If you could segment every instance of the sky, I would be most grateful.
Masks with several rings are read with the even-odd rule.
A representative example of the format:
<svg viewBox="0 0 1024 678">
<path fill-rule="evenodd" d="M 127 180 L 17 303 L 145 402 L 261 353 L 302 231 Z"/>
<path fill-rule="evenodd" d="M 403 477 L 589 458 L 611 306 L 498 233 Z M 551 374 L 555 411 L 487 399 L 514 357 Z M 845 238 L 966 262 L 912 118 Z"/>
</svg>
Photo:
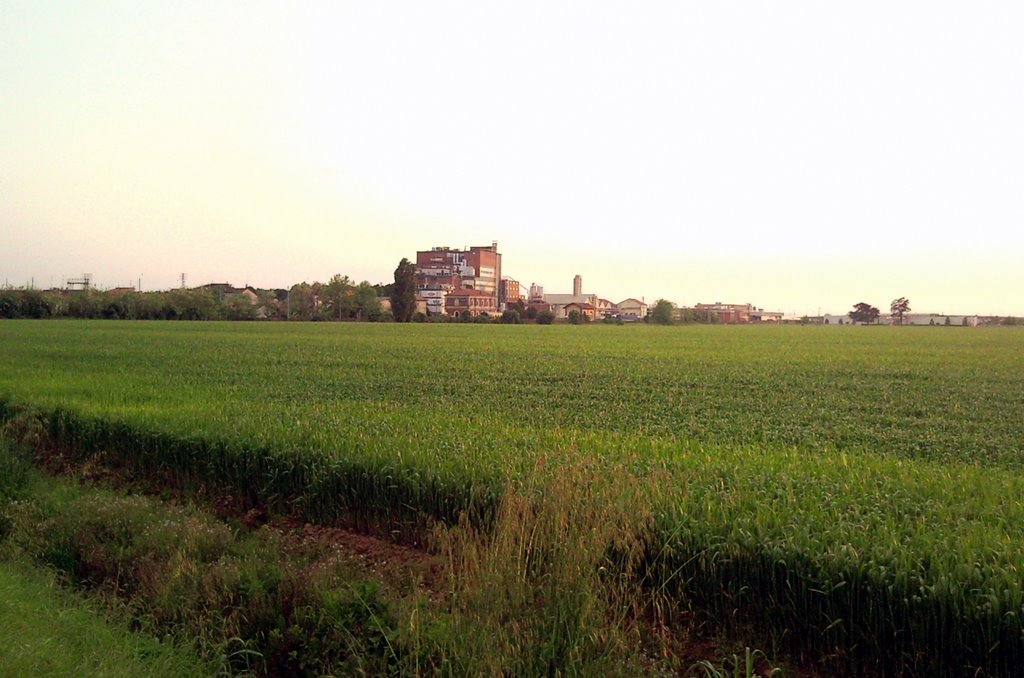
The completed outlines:
<svg viewBox="0 0 1024 678">
<path fill-rule="evenodd" d="M 216 282 L 277 288 L 342 275 L 388 283 L 399 260 L 431 247 L 499 243 L 505 275 L 552 292 L 571 292 L 573 275 L 582 275 L 584 291 L 616 301 L 629 297 L 665 298 L 681 305 L 720 301 L 801 314 L 844 313 L 861 300 L 887 311 L 890 300 L 903 295 L 920 312 L 1024 315 L 1024 2 L 696 2 L 258 2 L 67 2 L 0 0 L 0 285 L 50 287 L 87 272 L 100 287 L 138 284 L 148 290 Z"/>
</svg>

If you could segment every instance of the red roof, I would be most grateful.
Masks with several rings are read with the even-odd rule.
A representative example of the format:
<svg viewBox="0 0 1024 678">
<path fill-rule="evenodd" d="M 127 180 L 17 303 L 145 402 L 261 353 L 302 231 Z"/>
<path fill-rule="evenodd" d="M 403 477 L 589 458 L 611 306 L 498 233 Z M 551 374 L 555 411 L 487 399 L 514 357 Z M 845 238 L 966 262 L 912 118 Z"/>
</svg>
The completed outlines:
<svg viewBox="0 0 1024 678">
<path fill-rule="evenodd" d="M 458 296 L 474 296 L 493 297 L 493 295 L 483 291 L 467 288 L 463 288 L 461 289 L 456 289 L 452 290 L 447 293 L 447 297 Z"/>
</svg>

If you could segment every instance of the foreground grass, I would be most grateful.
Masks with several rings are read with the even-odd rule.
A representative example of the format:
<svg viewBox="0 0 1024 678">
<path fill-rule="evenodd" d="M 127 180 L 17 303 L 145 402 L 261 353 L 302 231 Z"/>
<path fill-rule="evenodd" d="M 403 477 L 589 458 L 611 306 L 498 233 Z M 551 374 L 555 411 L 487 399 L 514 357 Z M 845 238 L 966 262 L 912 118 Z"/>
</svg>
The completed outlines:
<svg viewBox="0 0 1024 678">
<path fill-rule="evenodd" d="M 635 540 L 630 512 L 616 502 L 616 514 L 591 510 L 612 503 L 581 501 L 577 485 L 587 477 L 566 477 L 559 494 L 540 498 L 527 492 L 508 499 L 492 532 L 483 533 L 470 524 L 437 529 L 434 536 L 444 566 L 442 578 L 426 593 L 412 579 L 396 584 L 395 573 L 384 579 L 355 567 L 331 541 L 310 540 L 266 527 L 251 529 L 229 526 L 201 508 L 43 475 L 23 466 L 24 457 L 0 437 L 0 464 L 22 467 L 21 480 L 0 487 L 0 508 L 5 538 L 0 543 L 0 562 L 47 568 L 33 576 L 60 581 L 86 593 L 148 632 L 194 644 L 209 664 L 183 669 L 194 674 L 293 675 L 501 675 L 630 676 L 665 667 L 678 667 L 683 660 L 641 645 L 644 610 L 636 609 L 637 593 L 623 580 L 622 559 L 609 556 L 604 546 L 611 538 L 625 548 Z M 10 632 L 27 645 L 46 644 L 46 631 L 30 626 Z"/>
<path fill-rule="evenodd" d="M 51 573 L 19 567 L 0 560 L 0 664 L 3 674 L 10 676 L 82 676 L 111 677 L 212 675 L 216 667 L 201 661 L 191 652 L 170 643 L 162 643 L 147 635 L 128 631 L 122 624 L 112 620 L 95 605 L 62 589 Z"/>
<path fill-rule="evenodd" d="M 211 675 L 214 671 L 259 676 L 296 675 L 396 675 L 403 672 L 392 642 L 395 621 L 373 581 L 356 578 L 346 565 L 287 543 L 273 531 L 259 530 L 251 534 L 239 533 L 198 508 L 173 505 L 151 498 L 35 476 L 29 492 L 4 510 L 9 532 L 0 552 L 10 562 L 32 564 L 57 574 L 64 583 L 103 601 L 106 607 L 154 636 L 169 636 L 196 646 L 209 665 L 192 669 L 192 675 Z M 30 625 L 13 631 L 29 643 L 44 643 L 47 630 Z M 15 616 L 23 606 L 14 605 L 9 612 Z"/>
</svg>

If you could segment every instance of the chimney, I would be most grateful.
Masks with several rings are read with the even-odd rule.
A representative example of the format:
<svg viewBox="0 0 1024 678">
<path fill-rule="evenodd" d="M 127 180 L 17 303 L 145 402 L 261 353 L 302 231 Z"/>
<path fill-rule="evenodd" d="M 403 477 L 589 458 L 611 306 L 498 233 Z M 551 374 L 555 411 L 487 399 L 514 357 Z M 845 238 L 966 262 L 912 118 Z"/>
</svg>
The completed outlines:
<svg viewBox="0 0 1024 678">
<path fill-rule="evenodd" d="M 582 295 L 582 279 L 581 275 L 577 274 L 574 278 L 573 283 L 573 295 L 578 297 Z"/>
</svg>

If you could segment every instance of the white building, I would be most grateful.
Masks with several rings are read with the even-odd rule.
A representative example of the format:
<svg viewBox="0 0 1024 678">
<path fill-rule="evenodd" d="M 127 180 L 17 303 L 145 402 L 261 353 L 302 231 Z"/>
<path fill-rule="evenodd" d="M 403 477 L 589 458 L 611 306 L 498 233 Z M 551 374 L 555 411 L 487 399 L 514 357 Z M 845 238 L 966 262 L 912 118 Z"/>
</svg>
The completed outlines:
<svg viewBox="0 0 1024 678">
<path fill-rule="evenodd" d="M 619 316 L 634 316 L 638 319 L 642 319 L 646 317 L 648 312 L 648 306 L 644 301 L 633 298 L 628 298 L 616 304 Z"/>
</svg>

